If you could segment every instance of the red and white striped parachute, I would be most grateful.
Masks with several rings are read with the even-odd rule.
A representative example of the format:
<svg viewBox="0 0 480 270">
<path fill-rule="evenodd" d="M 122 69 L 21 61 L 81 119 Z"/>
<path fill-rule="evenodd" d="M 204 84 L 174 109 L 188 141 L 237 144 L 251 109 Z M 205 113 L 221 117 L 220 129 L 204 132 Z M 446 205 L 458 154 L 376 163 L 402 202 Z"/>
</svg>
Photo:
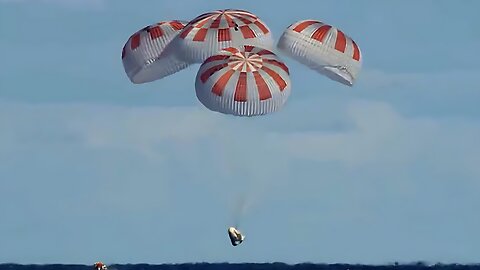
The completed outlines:
<svg viewBox="0 0 480 270">
<path fill-rule="evenodd" d="M 288 67 L 272 52 L 264 48 L 245 45 L 240 49 L 232 47 L 226 48 L 205 60 L 198 71 L 196 78 L 196 94 L 199 101 L 209 109 L 218 112 L 240 116 L 253 116 L 271 113 L 280 110 L 287 100 L 291 92 L 291 85 Z"/>
<path fill-rule="evenodd" d="M 349 86 L 352 86 L 357 77 L 362 65 L 361 58 L 361 53 L 357 44 L 340 30 L 334 27 L 315 20 L 302 20 L 291 25 L 286 29 L 280 38 L 277 45 L 279 49 L 294 59 L 305 65 L 334 80 Z"/>
<path fill-rule="evenodd" d="M 144 83 L 154 81 L 177 72 L 187 67 L 188 63 L 175 58 L 171 55 L 160 58 L 159 57 L 166 47 L 177 34 L 183 29 L 187 22 L 183 21 L 174 20 L 172 21 L 165 21 L 145 27 L 132 35 L 125 44 L 122 51 L 122 60 L 125 71 L 130 80 L 134 83 Z"/>
<path fill-rule="evenodd" d="M 206 59 L 224 48 L 231 47 L 239 47 L 246 45 L 260 46 L 267 49 L 273 49 L 274 43 L 270 29 L 255 15 L 247 11 L 241 10 L 225 9 L 227 10 L 219 10 L 203 14 L 197 17 L 188 23 L 182 31 L 172 42 L 170 46 L 171 52 L 177 55 L 186 62 L 191 63 L 201 63 Z"/>
</svg>

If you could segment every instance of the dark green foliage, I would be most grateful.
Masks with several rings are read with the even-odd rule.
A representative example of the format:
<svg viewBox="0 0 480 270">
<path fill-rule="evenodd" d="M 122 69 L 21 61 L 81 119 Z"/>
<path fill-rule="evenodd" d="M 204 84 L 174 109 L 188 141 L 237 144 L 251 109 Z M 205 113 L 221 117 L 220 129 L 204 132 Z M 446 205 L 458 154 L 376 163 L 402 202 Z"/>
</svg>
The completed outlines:
<svg viewBox="0 0 480 270">
<path fill-rule="evenodd" d="M 337 264 L 319 264 L 305 263 L 292 265 L 281 263 L 246 263 L 240 264 L 218 263 L 213 264 L 207 263 L 170 264 L 151 265 L 145 264 L 108 265 L 110 270 L 480 270 L 480 264 L 465 265 L 455 264 L 442 264 L 428 265 L 422 262 L 407 264 L 400 264 L 396 263 L 389 265 L 359 265 Z M 0 270 L 93 270 L 93 266 L 79 265 L 52 264 L 50 265 L 30 265 L 8 264 L 0 264 Z"/>
</svg>

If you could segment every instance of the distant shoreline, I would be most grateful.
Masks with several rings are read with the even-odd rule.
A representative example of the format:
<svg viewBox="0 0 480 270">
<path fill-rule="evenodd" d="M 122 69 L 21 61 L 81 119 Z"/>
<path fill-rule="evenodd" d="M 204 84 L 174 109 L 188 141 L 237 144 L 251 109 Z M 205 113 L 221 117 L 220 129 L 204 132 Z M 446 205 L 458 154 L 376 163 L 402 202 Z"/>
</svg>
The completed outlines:
<svg viewBox="0 0 480 270">
<path fill-rule="evenodd" d="M 462 269 L 475 270 L 480 270 L 480 263 L 463 264 L 451 263 L 429 263 L 423 262 L 401 263 L 375 264 L 351 264 L 335 263 L 331 264 L 317 263 L 301 263 L 291 264 L 279 262 L 269 263 L 215 263 L 199 262 L 197 263 L 176 263 L 154 264 L 139 263 L 131 264 L 108 264 L 109 270 L 202 270 L 289 270 L 293 269 L 298 270 L 365 270 L 369 269 L 382 270 L 392 269 L 399 270 L 443 269 L 441 270 L 452 269 L 458 270 Z M 29 264 L 7 263 L 0 263 L 0 270 L 41 270 L 45 269 L 52 270 L 81 270 L 92 269 L 92 265 L 76 264 Z"/>
</svg>

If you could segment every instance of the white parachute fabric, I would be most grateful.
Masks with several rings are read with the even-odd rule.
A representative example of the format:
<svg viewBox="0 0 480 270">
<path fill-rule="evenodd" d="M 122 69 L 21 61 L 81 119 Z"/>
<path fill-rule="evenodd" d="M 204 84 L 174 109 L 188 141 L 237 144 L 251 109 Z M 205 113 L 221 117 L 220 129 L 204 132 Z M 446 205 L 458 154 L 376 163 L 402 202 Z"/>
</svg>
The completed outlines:
<svg viewBox="0 0 480 270">
<path fill-rule="evenodd" d="M 324 75 L 331 79 L 349 86 L 353 85 L 361 69 L 362 62 L 360 49 L 353 39 L 346 35 L 340 30 L 334 27 L 315 20 L 303 20 L 290 25 L 283 33 L 278 42 L 277 47 L 283 52 L 299 62 Z"/>
<path fill-rule="evenodd" d="M 167 46 L 184 27 L 188 23 L 185 21 L 172 20 L 174 21 L 163 21 L 146 27 L 138 31 L 131 36 L 125 44 L 122 51 L 122 60 L 125 71 L 131 82 L 138 84 L 154 81 L 175 73 L 186 68 L 189 64 L 174 57 L 174 55 L 163 55 L 161 59 L 160 56 Z"/>
<path fill-rule="evenodd" d="M 288 67 L 272 52 L 266 49 L 259 47 L 244 45 L 241 49 L 232 47 L 226 48 L 205 60 L 197 73 L 195 86 L 197 98 L 204 106 L 213 111 L 238 116 L 253 116 L 262 115 L 275 112 L 282 108 L 286 102 L 291 92 L 291 84 Z"/>
<path fill-rule="evenodd" d="M 201 63 L 206 59 L 224 48 L 233 47 L 239 47 L 246 45 L 259 46 L 268 49 L 273 50 L 275 45 L 270 30 L 267 25 L 263 22 L 255 15 L 247 11 L 241 10 L 226 9 L 214 11 L 200 15 L 188 23 L 182 31 L 172 42 L 169 46 L 169 54 L 174 53 L 182 60 L 189 63 Z"/>
</svg>

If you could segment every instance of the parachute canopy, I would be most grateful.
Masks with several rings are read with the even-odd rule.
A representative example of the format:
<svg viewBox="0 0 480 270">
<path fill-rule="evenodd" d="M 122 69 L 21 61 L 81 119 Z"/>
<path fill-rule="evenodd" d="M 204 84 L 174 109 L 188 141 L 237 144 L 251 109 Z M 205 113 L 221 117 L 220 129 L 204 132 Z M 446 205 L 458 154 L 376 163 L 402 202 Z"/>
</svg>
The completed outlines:
<svg viewBox="0 0 480 270">
<path fill-rule="evenodd" d="M 315 20 L 303 20 L 290 25 L 283 33 L 279 40 L 277 47 L 292 58 L 326 76 L 334 80 L 349 86 L 353 85 L 361 68 L 361 53 L 357 44 L 340 30 L 334 27 Z"/>
<path fill-rule="evenodd" d="M 289 96 L 291 91 L 291 85 L 288 67 L 272 52 L 266 49 L 249 45 L 245 45 L 240 49 L 232 47 L 226 48 L 205 60 L 201 66 L 197 74 L 195 88 L 197 97 L 202 104 L 212 111 L 239 116 L 254 116 L 266 114 L 277 111 L 283 107 Z"/>
<path fill-rule="evenodd" d="M 190 63 L 201 63 L 209 57 L 224 48 L 231 47 L 239 47 L 245 45 L 249 45 L 260 46 L 269 49 L 274 48 L 274 42 L 272 38 L 270 29 L 255 15 L 247 11 L 241 10 L 228 9 L 214 11 L 200 15 L 188 23 L 178 36 L 172 42 L 168 48 L 184 61 Z"/>
<path fill-rule="evenodd" d="M 145 83 L 160 79 L 177 72 L 187 67 L 188 63 L 182 61 L 176 58 L 172 55 L 163 55 L 160 59 L 160 56 L 166 47 L 177 34 L 183 29 L 187 22 L 183 21 L 174 20 L 172 21 L 163 21 L 146 27 L 133 34 L 128 40 L 124 46 L 122 52 L 122 60 L 125 71 L 130 80 L 134 83 Z"/>
</svg>

